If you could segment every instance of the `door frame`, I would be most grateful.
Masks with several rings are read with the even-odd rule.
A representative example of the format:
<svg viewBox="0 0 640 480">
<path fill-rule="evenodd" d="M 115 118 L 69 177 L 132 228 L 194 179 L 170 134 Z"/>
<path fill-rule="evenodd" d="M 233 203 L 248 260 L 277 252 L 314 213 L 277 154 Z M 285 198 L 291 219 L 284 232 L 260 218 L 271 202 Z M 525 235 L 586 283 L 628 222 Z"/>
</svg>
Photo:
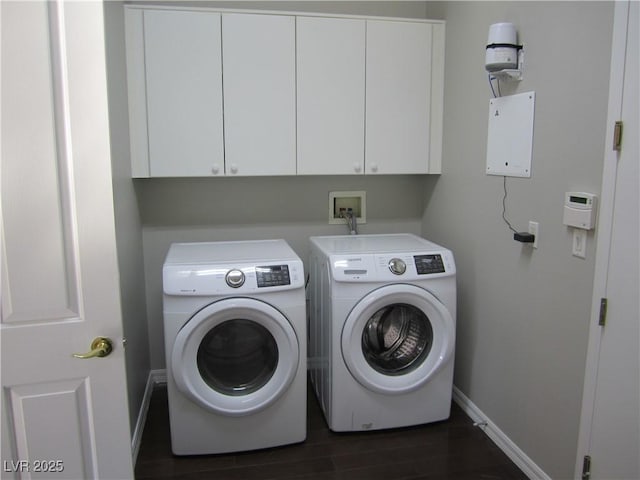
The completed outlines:
<svg viewBox="0 0 640 480">
<path fill-rule="evenodd" d="M 603 329 L 599 324 L 601 299 L 607 297 L 607 284 L 614 214 L 616 185 L 619 152 L 612 149 L 614 136 L 615 122 L 621 118 L 623 97 L 627 35 L 630 0 L 615 1 L 609 88 L 609 95 L 603 171 L 600 205 L 598 215 L 597 249 L 596 254 L 590 323 L 582 401 L 574 475 L 575 480 L 582 478 L 584 456 L 589 454 L 592 431 L 592 425 L 596 396 L 598 366 L 600 358 L 600 347 Z"/>
</svg>

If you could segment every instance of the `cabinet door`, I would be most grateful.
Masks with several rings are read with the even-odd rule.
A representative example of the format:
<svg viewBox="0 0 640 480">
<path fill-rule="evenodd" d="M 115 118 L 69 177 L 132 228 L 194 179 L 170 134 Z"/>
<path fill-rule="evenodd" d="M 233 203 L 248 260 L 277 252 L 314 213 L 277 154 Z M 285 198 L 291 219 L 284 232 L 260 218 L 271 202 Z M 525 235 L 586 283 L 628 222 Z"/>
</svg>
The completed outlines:
<svg viewBox="0 0 640 480">
<path fill-rule="evenodd" d="M 364 104 L 365 72 L 365 20 L 308 17 L 297 17 L 297 138 L 298 174 L 364 174 Z"/>
<path fill-rule="evenodd" d="M 222 87 L 220 29 L 220 15 L 216 13 L 201 12 L 146 10 L 144 14 L 144 25 L 147 105 L 150 169 L 150 176 L 199 176 L 222 172 L 224 161 L 222 119 Z"/>
<path fill-rule="evenodd" d="M 432 43 L 432 25 L 425 23 L 386 21 L 367 21 L 366 80 L 366 173 L 390 173 L 405 174 L 428 173 L 430 142 L 430 122 Z"/>
<path fill-rule="evenodd" d="M 287 175 L 296 173 L 295 80 L 295 16 L 236 14 L 224 14 L 222 22 L 224 89 L 225 154 L 227 175 Z"/>
</svg>

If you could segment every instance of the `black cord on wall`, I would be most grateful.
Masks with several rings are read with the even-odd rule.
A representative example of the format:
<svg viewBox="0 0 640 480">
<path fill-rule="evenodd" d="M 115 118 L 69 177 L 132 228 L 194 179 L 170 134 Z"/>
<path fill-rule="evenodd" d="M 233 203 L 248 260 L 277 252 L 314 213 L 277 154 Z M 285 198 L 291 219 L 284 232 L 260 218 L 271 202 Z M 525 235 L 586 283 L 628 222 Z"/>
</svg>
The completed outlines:
<svg viewBox="0 0 640 480">
<path fill-rule="evenodd" d="M 508 193 L 507 192 L 507 186 L 506 182 L 507 178 L 505 175 L 503 178 L 503 190 L 504 192 L 502 200 L 502 217 L 504 221 L 512 232 L 517 233 L 517 232 L 506 217 L 506 201 Z"/>
</svg>

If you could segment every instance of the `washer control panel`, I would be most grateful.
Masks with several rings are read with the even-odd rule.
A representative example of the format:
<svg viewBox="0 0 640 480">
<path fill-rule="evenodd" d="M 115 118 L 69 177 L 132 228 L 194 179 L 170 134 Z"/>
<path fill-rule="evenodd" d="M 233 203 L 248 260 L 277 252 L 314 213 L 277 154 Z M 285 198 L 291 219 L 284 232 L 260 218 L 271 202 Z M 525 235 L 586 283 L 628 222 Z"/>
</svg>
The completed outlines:
<svg viewBox="0 0 640 480">
<path fill-rule="evenodd" d="M 218 265 L 214 264 L 202 265 L 171 265 L 163 267 L 163 289 L 165 294 L 194 296 L 201 295 L 219 295 L 232 293 L 238 295 L 246 295 L 258 292 L 280 291 L 300 288 L 304 288 L 304 268 L 301 260 L 292 260 L 285 263 L 277 262 L 270 264 L 243 263 Z"/>
<path fill-rule="evenodd" d="M 405 281 L 418 280 L 428 277 L 446 276 L 455 274 L 456 269 L 453 257 L 450 251 L 442 250 L 438 251 L 431 251 L 382 254 L 342 254 L 330 256 L 330 269 L 335 280 L 352 282 L 373 281 Z"/>
</svg>

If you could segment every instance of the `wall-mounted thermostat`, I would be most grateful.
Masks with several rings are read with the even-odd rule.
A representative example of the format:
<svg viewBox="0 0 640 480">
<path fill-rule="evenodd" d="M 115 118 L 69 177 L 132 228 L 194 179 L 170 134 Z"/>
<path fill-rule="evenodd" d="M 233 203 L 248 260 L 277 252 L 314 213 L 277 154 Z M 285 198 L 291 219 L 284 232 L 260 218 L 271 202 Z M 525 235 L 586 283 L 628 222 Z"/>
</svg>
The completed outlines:
<svg viewBox="0 0 640 480">
<path fill-rule="evenodd" d="M 590 230 L 595 227 L 597 204 L 597 196 L 593 194 L 582 192 L 566 192 L 563 217 L 563 224 L 569 226 L 586 230 Z"/>
</svg>

